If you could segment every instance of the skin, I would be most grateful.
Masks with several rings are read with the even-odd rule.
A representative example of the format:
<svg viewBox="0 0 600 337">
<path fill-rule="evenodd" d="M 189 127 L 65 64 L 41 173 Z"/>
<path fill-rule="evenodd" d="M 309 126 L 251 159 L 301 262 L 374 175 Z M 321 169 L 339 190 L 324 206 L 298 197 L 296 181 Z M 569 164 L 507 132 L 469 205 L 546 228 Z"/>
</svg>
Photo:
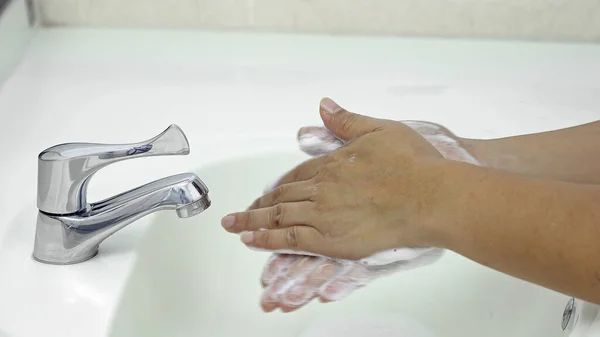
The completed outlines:
<svg viewBox="0 0 600 337">
<path fill-rule="evenodd" d="M 275 254 L 268 261 L 263 272 L 261 279 L 264 290 L 260 302 L 263 311 L 270 312 L 279 309 L 284 312 L 291 312 L 301 308 L 313 300 L 318 298 L 323 303 L 340 300 L 380 278 L 395 273 L 421 267 L 430 263 L 434 263 L 439 252 L 430 252 L 407 261 L 404 254 L 398 263 L 391 262 L 381 267 L 372 267 L 363 265 L 357 261 L 310 257 L 305 255 Z M 452 160 L 480 164 L 472 155 L 465 150 L 461 140 L 447 129 L 441 126 L 430 122 L 416 121 L 400 121 L 418 133 L 437 149 L 444 158 Z M 324 155 L 344 145 L 343 143 L 325 127 L 302 127 L 298 133 L 298 141 L 302 151 L 314 157 Z M 280 289 L 290 284 L 294 284 L 281 294 Z M 270 191 L 272 187 L 277 185 L 277 181 L 267 188 L 264 193 Z"/>
<path fill-rule="evenodd" d="M 497 151 L 498 157 L 482 160 L 490 167 L 483 167 L 447 160 L 420 135 L 400 122 L 371 118 L 346 111 L 327 98 L 321 102 L 321 116 L 326 127 L 339 138 L 350 142 L 340 149 L 302 164 L 287 174 L 279 183 L 279 187 L 256 200 L 249 210 L 226 216 L 221 223 L 230 232 L 243 233 L 242 240 L 246 245 L 271 250 L 294 250 L 353 260 L 369 256 L 376 252 L 396 247 L 438 247 L 452 250 L 482 264 L 511 275 L 590 302 L 600 303 L 600 210 L 597 206 L 600 199 L 598 146 L 600 139 L 597 123 L 574 129 L 561 130 L 555 138 L 549 133 L 504 139 L 480 145 L 466 144 L 476 156 L 486 151 Z M 572 141 L 566 140 L 567 133 L 577 133 Z M 566 159 L 580 163 L 558 163 Z"/>
<path fill-rule="evenodd" d="M 587 184 L 600 184 L 600 127 L 600 121 L 559 130 L 520 136 L 488 140 L 459 139 L 463 146 L 481 162 L 483 166 L 541 178 Z"/>
</svg>

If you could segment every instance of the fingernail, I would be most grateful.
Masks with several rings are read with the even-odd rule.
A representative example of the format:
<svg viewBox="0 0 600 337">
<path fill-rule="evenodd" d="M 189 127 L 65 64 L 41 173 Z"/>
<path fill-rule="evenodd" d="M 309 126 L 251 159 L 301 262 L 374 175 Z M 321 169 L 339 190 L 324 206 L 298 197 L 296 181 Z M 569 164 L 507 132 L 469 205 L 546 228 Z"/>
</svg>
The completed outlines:
<svg viewBox="0 0 600 337">
<path fill-rule="evenodd" d="M 246 244 L 252 243 L 254 239 L 254 235 L 253 232 L 246 232 L 242 234 L 241 237 L 242 242 Z"/>
<path fill-rule="evenodd" d="M 321 101 L 320 105 L 321 107 L 326 113 L 331 114 L 336 114 L 342 110 L 342 109 L 339 105 L 329 98 L 323 98 Z"/>
<path fill-rule="evenodd" d="M 231 228 L 233 225 L 235 221 L 235 217 L 232 215 L 228 215 L 222 219 L 221 223 L 224 228 Z"/>
</svg>

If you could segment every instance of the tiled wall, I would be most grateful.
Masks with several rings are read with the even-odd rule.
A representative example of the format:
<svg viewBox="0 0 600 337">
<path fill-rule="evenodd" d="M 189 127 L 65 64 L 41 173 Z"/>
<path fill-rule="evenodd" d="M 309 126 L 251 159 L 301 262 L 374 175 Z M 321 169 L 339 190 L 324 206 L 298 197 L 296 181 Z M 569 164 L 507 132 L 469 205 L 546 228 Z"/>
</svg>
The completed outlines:
<svg viewBox="0 0 600 337">
<path fill-rule="evenodd" d="M 600 0 L 37 0 L 42 18 L 47 25 L 76 25 L 154 27 L 168 27 L 246 29 L 332 33 L 386 34 L 454 36 L 522 38 L 529 39 L 586 40 L 600 41 Z"/>
</svg>

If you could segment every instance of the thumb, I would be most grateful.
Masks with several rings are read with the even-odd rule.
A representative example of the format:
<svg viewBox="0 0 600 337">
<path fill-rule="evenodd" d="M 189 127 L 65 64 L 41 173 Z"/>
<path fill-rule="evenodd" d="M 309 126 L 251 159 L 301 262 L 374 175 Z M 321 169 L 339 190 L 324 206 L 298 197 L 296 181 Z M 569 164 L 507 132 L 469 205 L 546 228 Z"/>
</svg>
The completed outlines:
<svg viewBox="0 0 600 337">
<path fill-rule="evenodd" d="M 374 131 L 384 126 L 385 121 L 353 113 L 346 110 L 329 98 L 323 98 L 320 103 L 320 115 L 327 129 L 337 137 L 344 141 L 348 141 Z"/>
</svg>

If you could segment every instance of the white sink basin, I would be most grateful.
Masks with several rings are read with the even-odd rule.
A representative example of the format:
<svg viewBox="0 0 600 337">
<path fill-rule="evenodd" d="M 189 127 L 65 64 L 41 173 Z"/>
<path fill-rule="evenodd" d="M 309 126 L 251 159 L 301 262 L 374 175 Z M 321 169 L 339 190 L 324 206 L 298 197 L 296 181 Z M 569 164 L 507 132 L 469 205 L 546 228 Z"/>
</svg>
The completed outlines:
<svg viewBox="0 0 600 337">
<path fill-rule="evenodd" d="M 244 209 L 260 194 L 266 183 L 306 158 L 303 154 L 293 152 L 250 157 L 208 166 L 196 173 L 208 185 L 213 203 L 209 209 L 195 218 L 178 219 L 173 211 L 158 213 L 137 248 L 137 257 L 117 310 L 112 318 L 111 336 L 179 336 L 236 336 L 287 337 L 297 336 L 312 323 L 329 315 L 376 314 L 411 317 L 428 327 L 439 337 L 563 337 L 560 322 L 567 297 L 489 269 L 453 253 L 448 253 L 434 265 L 394 275 L 377 281 L 337 303 L 323 304 L 315 302 L 293 313 L 263 313 L 258 305 L 261 289 L 259 278 L 268 253 L 251 251 L 242 244 L 237 236 L 225 232 L 220 225 L 220 219 L 226 213 Z"/>
</svg>

